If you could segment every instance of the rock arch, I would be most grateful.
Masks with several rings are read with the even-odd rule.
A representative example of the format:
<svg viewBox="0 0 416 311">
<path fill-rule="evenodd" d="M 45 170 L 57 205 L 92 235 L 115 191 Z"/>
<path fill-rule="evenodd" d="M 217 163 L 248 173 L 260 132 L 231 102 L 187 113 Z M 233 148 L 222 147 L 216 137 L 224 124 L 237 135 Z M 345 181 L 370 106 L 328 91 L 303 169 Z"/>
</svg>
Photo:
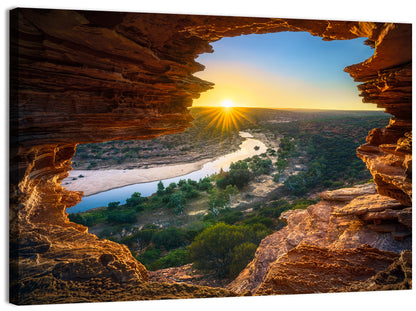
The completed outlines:
<svg viewBox="0 0 416 311">
<path fill-rule="evenodd" d="M 10 215 L 11 285 L 17 296 L 11 298 L 16 303 L 41 303 L 57 301 L 92 301 L 104 298 L 92 291 L 91 278 L 126 284 L 146 284 L 147 274 L 143 266 L 134 259 L 125 247 L 88 234 L 85 227 L 69 222 L 64 209 L 80 201 L 82 193 L 66 191 L 59 183 L 67 176 L 77 144 L 119 139 L 148 139 L 161 135 L 183 131 L 193 121 L 187 109 L 200 93 L 214 87 L 211 83 L 191 75 L 205 67 L 194 61 L 198 54 L 213 51 L 209 43 L 224 37 L 244 34 L 286 31 L 307 31 L 326 40 L 368 37 L 366 43 L 375 47 L 375 54 L 365 62 L 350 66 L 345 69 L 355 80 L 362 83 L 359 87 L 364 102 L 375 103 L 394 116 L 386 128 L 372 130 L 367 139 L 368 143 L 357 149 L 358 156 L 364 160 L 374 177 L 379 193 L 399 200 L 402 204 L 411 205 L 411 101 L 411 69 L 412 61 L 411 24 L 305 20 L 266 18 L 203 16 L 33 9 L 16 9 L 11 11 L 10 138 Z M 37 297 L 35 289 L 46 282 L 54 287 L 56 295 Z M 70 284 L 82 281 L 87 294 L 79 298 Z M 205 295 L 232 295 L 224 290 L 209 293 Z M 182 296 L 198 295 L 195 287 Z M 145 297 L 138 290 L 129 299 Z"/>
</svg>

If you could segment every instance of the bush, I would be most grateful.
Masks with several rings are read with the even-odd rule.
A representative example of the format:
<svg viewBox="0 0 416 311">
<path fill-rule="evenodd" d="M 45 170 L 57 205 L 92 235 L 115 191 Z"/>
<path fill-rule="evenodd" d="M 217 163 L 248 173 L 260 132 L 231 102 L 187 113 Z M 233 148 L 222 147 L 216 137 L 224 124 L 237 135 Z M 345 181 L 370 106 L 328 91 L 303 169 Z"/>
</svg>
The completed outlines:
<svg viewBox="0 0 416 311">
<path fill-rule="evenodd" d="M 253 258 L 257 247 L 255 244 L 249 242 L 245 242 L 237 246 L 233 249 L 232 256 L 232 261 L 231 261 L 228 274 L 230 278 L 235 278 L 246 266 Z"/>
<path fill-rule="evenodd" d="M 134 192 L 131 197 L 126 200 L 126 206 L 129 207 L 133 207 L 137 210 L 135 211 L 140 211 L 144 209 L 144 205 L 143 204 L 146 200 L 146 198 L 142 197 L 141 198 L 141 193 L 137 192 Z"/>
<path fill-rule="evenodd" d="M 273 221 L 271 218 L 262 216 L 255 216 L 248 219 L 247 219 L 242 223 L 249 225 L 257 224 L 261 224 L 269 228 L 273 227 L 274 222 Z"/>
<path fill-rule="evenodd" d="M 78 223 L 78 224 L 85 225 L 85 221 L 80 213 L 72 213 L 74 214 L 69 214 L 68 217 L 71 222 Z"/>
<path fill-rule="evenodd" d="M 154 243 L 155 247 L 160 249 L 163 248 L 166 250 L 170 250 L 176 248 L 181 247 L 186 245 L 186 238 L 184 233 L 181 229 L 173 227 L 172 227 L 165 229 L 154 234 L 153 233 L 152 242 Z"/>
<path fill-rule="evenodd" d="M 182 191 L 178 191 L 173 194 L 169 196 L 167 204 L 166 207 L 173 210 L 175 214 L 182 214 L 184 206 L 186 203 L 186 198 L 183 192 Z"/>
<path fill-rule="evenodd" d="M 147 269 L 150 269 L 150 265 L 159 258 L 162 252 L 160 249 L 150 247 L 146 249 L 146 251 L 137 256 L 137 260 L 141 262 Z"/>
<path fill-rule="evenodd" d="M 150 270 L 155 270 L 173 267 L 181 266 L 191 262 L 190 258 L 189 257 L 189 253 L 187 249 L 177 249 L 170 252 L 165 256 L 158 259 L 150 265 Z"/>
<path fill-rule="evenodd" d="M 226 209 L 222 211 L 221 211 L 219 215 L 218 221 L 223 222 L 230 225 L 235 223 L 240 220 L 243 216 L 243 213 L 240 211 L 231 211 L 230 209 Z"/>
<path fill-rule="evenodd" d="M 193 261 L 196 268 L 205 271 L 213 270 L 220 277 L 225 277 L 229 272 L 229 266 L 232 260 L 232 252 L 235 246 L 244 243 L 244 235 L 240 228 L 222 223 L 219 223 L 204 230 L 189 247 L 190 256 Z"/>
<path fill-rule="evenodd" d="M 195 267 L 203 271 L 214 271 L 218 277 L 233 277 L 240 272 L 243 267 L 250 261 L 256 248 L 256 244 L 269 233 L 268 229 L 262 225 L 250 226 L 242 226 L 228 225 L 224 223 L 219 223 L 206 229 L 199 235 L 195 239 L 189 247 L 189 252 L 191 260 L 193 260 Z"/>
<path fill-rule="evenodd" d="M 110 202 L 108 205 L 108 209 L 109 211 L 113 211 L 119 207 L 120 203 L 121 202 Z"/>
<path fill-rule="evenodd" d="M 111 213 L 107 216 L 106 220 L 108 223 L 117 224 L 130 224 L 136 222 L 136 215 L 135 211 L 131 211 L 127 213 Z"/>
<path fill-rule="evenodd" d="M 251 179 L 252 175 L 249 169 L 246 161 L 241 160 L 234 163 L 231 163 L 230 168 L 227 174 L 222 178 L 218 179 L 216 183 L 218 187 L 224 189 L 228 185 L 232 185 L 236 186 L 240 189 L 247 185 Z"/>
<path fill-rule="evenodd" d="M 142 249 L 148 246 L 150 243 L 154 234 L 159 231 L 155 229 L 143 229 L 139 231 L 138 231 L 131 235 L 126 236 L 121 239 L 121 243 L 122 243 L 131 248 L 136 244 L 138 249 Z"/>
<path fill-rule="evenodd" d="M 280 181 L 281 175 L 278 173 L 272 175 L 273 179 L 274 182 L 279 183 Z"/>
</svg>

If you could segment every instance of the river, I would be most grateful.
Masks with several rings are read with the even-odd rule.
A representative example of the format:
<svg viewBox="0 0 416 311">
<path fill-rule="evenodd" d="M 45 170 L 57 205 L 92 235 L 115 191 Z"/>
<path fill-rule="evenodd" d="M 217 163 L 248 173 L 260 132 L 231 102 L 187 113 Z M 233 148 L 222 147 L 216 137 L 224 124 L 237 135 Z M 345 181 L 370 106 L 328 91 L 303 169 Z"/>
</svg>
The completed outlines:
<svg viewBox="0 0 416 311">
<path fill-rule="evenodd" d="M 241 137 L 246 138 L 240 145 L 237 151 L 224 155 L 204 164 L 201 169 L 192 172 L 188 174 L 183 175 L 161 180 L 165 187 L 173 182 L 177 183 L 181 179 L 189 179 L 197 181 L 200 179 L 218 172 L 222 169 L 226 171 L 228 170 L 231 163 L 251 157 L 255 155 L 259 155 L 266 152 L 267 148 L 264 143 L 254 138 L 250 133 L 244 132 L 238 132 Z M 129 197 L 135 192 L 139 192 L 144 197 L 149 196 L 156 192 L 158 184 L 160 180 L 157 181 L 138 183 L 109 190 L 83 197 L 82 201 L 75 206 L 67 209 L 67 213 L 73 213 L 85 211 L 94 208 L 105 206 L 107 206 L 109 202 L 119 202 L 123 205 Z M 257 146 L 260 148 L 255 148 Z"/>
</svg>

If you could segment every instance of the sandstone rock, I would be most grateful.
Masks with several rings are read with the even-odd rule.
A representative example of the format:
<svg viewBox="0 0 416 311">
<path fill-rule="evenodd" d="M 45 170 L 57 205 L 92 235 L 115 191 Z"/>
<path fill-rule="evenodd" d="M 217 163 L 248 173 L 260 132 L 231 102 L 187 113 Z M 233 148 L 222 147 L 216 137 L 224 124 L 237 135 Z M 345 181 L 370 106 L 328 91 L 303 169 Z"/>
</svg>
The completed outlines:
<svg viewBox="0 0 416 311">
<path fill-rule="evenodd" d="M 346 287 L 334 289 L 334 291 L 344 292 L 349 291 L 374 291 L 397 290 L 401 290 L 412 289 L 412 251 L 403 251 L 397 259 L 389 266 L 384 270 L 379 272 L 372 277 L 364 281 L 358 281 Z"/>
<path fill-rule="evenodd" d="M 61 180 L 67 176 L 76 144 L 119 139 L 150 139 L 160 135 L 178 132 L 191 125 L 192 119 L 187 109 L 201 93 L 213 87 L 212 83 L 197 78 L 192 74 L 204 68 L 194 60 L 200 53 L 213 51 L 209 43 L 224 37 L 244 34 L 286 31 L 306 31 L 327 40 L 367 37 L 367 43 L 375 48 L 375 54 L 368 60 L 345 69 L 358 83 L 363 101 L 375 103 L 394 116 L 386 129 L 372 131 L 367 146 L 357 150 L 357 154 L 365 163 L 374 177 L 378 193 L 396 199 L 403 205 L 411 206 L 411 119 L 412 83 L 411 24 L 302 20 L 291 19 L 179 15 L 34 9 L 16 9 L 11 11 L 10 136 L 10 217 L 12 293 L 16 292 L 15 303 L 38 303 L 96 301 L 210 296 L 232 294 L 178 284 L 168 285 L 147 283 L 146 270 L 130 254 L 126 248 L 111 242 L 100 240 L 87 233 L 87 228 L 69 222 L 64 210 L 80 201 L 82 193 L 69 192 L 60 186 Z M 342 248 L 359 247 L 365 240 L 374 247 L 399 250 L 408 245 L 406 240 L 394 244 L 389 234 L 376 234 L 352 215 L 328 218 L 327 214 L 351 201 L 348 192 L 323 196 L 332 202 L 323 202 L 307 210 L 286 214 L 288 224 L 286 228 L 263 240 L 255 259 L 242 274 L 240 288 L 256 288 L 262 282 L 270 264 L 303 241 L 322 247 L 326 245 Z M 115 284 L 126 283 L 122 291 L 114 291 Z M 400 219 L 408 225 L 410 219 L 403 214 Z M 390 147 L 385 144 L 398 145 L 393 153 Z M 87 279 L 97 273 L 99 280 Z M 66 272 L 74 269 L 73 276 Z"/>
<path fill-rule="evenodd" d="M 224 287 L 229 281 L 225 280 L 221 280 L 213 274 L 210 275 L 197 270 L 198 269 L 193 268 L 192 264 L 186 264 L 186 265 L 178 267 L 167 268 L 154 271 L 149 271 L 149 281 L 152 282 L 180 283 L 184 283 L 194 285 L 206 286 L 213 287 Z"/>
<path fill-rule="evenodd" d="M 234 281 L 227 286 L 228 289 L 241 293 L 248 290 L 254 294 L 258 294 L 259 288 L 263 288 L 261 293 L 266 293 L 269 285 L 263 285 L 269 273 L 273 273 L 275 263 L 279 262 L 280 258 L 286 258 L 287 254 L 301 245 L 307 245 L 308 249 L 320 248 L 320 252 L 330 253 L 334 251 L 340 256 L 339 261 L 346 253 L 342 253 L 367 245 L 377 251 L 399 253 L 404 250 L 411 249 L 411 231 L 400 224 L 398 218 L 404 207 L 400 203 L 393 199 L 374 194 L 374 184 L 325 192 L 321 197 L 327 198 L 316 204 L 310 206 L 305 210 L 293 210 L 282 213 L 281 219 L 287 222 L 287 226 L 279 231 L 263 239 L 253 259 Z M 396 217 L 387 219 L 388 223 L 382 223 L 386 220 L 384 213 L 377 219 L 375 211 L 388 211 L 392 210 Z M 305 292 L 311 292 L 306 283 L 300 279 L 301 272 L 294 282 L 301 282 Z M 311 260 L 319 268 L 320 262 L 319 256 Z M 363 215 L 369 215 L 374 218 L 367 221 L 363 219 Z M 368 267 L 373 273 L 368 272 L 367 277 L 373 276 L 376 272 Z M 326 278 L 323 271 L 319 274 L 319 278 Z M 293 261 L 291 269 L 295 269 L 297 263 Z M 337 286 L 343 286 L 341 277 Z M 294 281 L 287 279 L 285 284 Z M 375 220 L 379 225 L 373 224 Z M 363 256 L 366 251 L 362 251 Z M 299 263 L 301 268 L 303 263 Z"/>
<path fill-rule="evenodd" d="M 361 195 L 355 198 L 350 202 L 346 205 L 341 208 L 337 209 L 334 214 L 339 216 L 346 215 L 362 215 L 374 212 L 379 212 L 391 209 L 395 210 L 404 208 L 404 206 L 396 200 L 388 197 L 377 194 L 371 195 Z"/>
<path fill-rule="evenodd" d="M 355 281 L 364 280 L 387 268 L 399 255 L 392 252 L 384 252 L 367 246 L 363 246 L 356 248 L 347 250 L 343 249 L 337 250 L 332 250 L 327 248 L 323 248 L 302 243 L 282 256 L 272 264 L 264 281 L 256 292 L 256 295 L 293 294 L 318 293 L 324 293 L 351 284 Z"/>
<path fill-rule="evenodd" d="M 372 183 L 368 183 L 370 184 L 359 185 L 351 188 L 344 188 L 332 191 L 326 191 L 319 194 L 319 197 L 324 200 L 329 201 L 339 201 L 346 202 L 350 201 L 356 197 L 368 194 L 368 195 L 377 193 L 375 187 L 376 186 Z"/>
</svg>

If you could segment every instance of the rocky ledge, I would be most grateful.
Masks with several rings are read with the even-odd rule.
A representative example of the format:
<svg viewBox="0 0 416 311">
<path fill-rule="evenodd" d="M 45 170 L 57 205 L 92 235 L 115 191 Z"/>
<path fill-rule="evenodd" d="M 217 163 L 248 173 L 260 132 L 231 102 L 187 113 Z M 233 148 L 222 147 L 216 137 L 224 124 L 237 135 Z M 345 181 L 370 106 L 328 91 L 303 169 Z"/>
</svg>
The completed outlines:
<svg viewBox="0 0 416 311">
<path fill-rule="evenodd" d="M 291 210 L 282 214 L 281 219 L 288 223 L 286 227 L 264 239 L 257 250 L 254 259 L 227 288 L 240 293 L 248 290 L 257 295 L 270 294 L 284 294 L 326 292 L 340 288 L 353 290 L 354 287 L 347 287 L 355 282 L 367 279 L 386 269 L 399 257 L 401 252 L 411 250 L 411 210 L 394 199 L 377 194 L 374 183 L 321 193 L 322 201 L 303 210 Z"/>
</svg>

